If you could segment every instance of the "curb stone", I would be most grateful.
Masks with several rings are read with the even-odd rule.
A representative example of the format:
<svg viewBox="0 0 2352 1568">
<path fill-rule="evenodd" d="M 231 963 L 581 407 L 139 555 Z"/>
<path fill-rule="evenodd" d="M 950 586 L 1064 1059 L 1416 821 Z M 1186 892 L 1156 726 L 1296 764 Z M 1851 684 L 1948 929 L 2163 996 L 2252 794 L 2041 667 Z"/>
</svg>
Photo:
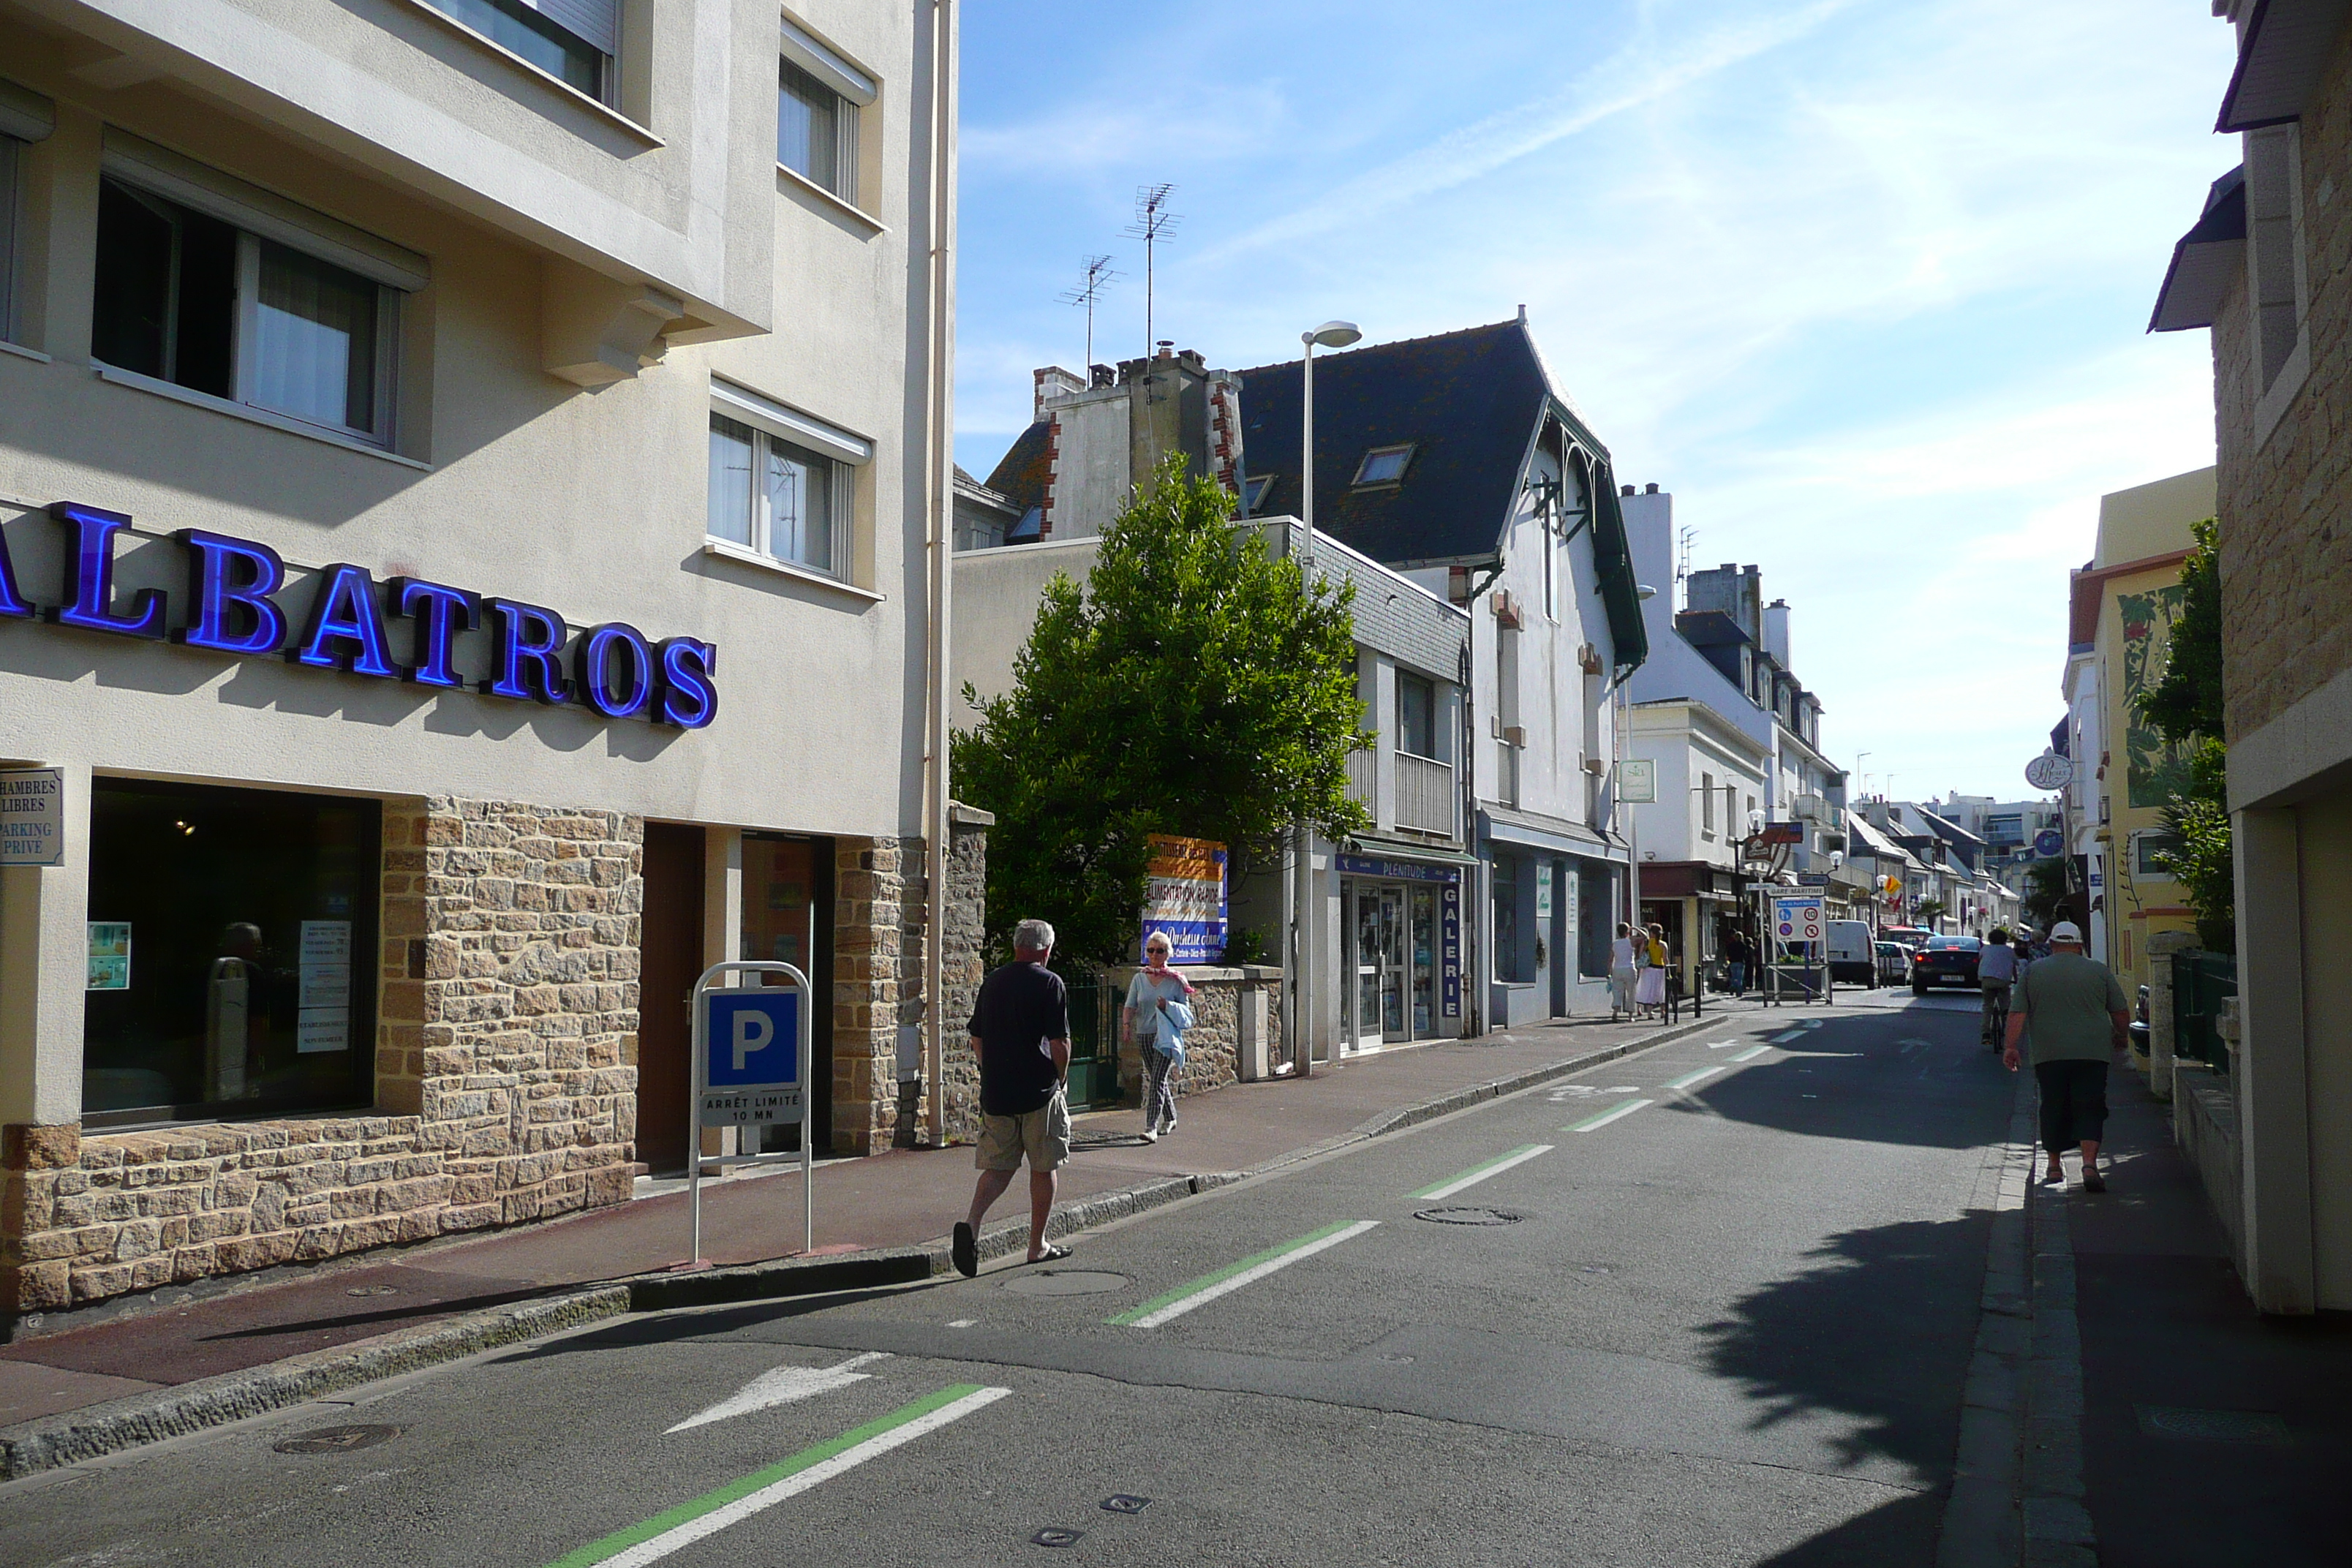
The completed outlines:
<svg viewBox="0 0 2352 1568">
<path fill-rule="evenodd" d="M 121 1399 L 0 1429 L 0 1482 L 257 1416 L 338 1392 L 619 1315 L 902 1285 L 952 1273 L 949 1239 L 944 1237 L 923 1246 L 878 1248 L 838 1256 L 786 1259 L 695 1273 L 643 1275 L 525 1304 L 489 1309 L 371 1340 Z M 1380 1114 L 1348 1132 L 1276 1156 L 1251 1169 L 1161 1178 L 1056 1206 L 1048 1238 L 1066 1237 L 1417 1125 L 1683 1037 L 1713 1025 L 1713 1020 L 1695 1019 L 1627 1042 L 1508 1075 Z M 1025 1244 L 1026 1222 L 1016 1218 L 988 1228 L 978 1239 L 982 1262 L 1011 1256 Z"/>
<path fill-rule="evenodd" d="M 0 1479 L 8 1479 L 231 1423 L 338 1392 L 624 1313 L 629 1310 L 630 1292 L 625 1286 L 606 1286 L 522 1305 L 487 1310 L 344 1347 L 298 1355 L 271 1364 L 137 1394 L 0 1430 Z"/>
</svg>

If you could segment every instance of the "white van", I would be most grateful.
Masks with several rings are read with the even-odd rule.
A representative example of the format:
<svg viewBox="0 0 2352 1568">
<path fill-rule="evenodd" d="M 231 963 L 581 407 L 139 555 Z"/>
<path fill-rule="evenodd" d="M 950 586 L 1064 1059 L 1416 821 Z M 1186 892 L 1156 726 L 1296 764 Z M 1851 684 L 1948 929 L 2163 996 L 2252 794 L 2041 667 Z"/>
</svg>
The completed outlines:
<svg viewBox="0 0 2352 1568">
<path fill-rule="evenodd" d="M 1854 920 L 1825 921 L 1825 935 L 1831 977 L 1833 982 L 1875 988 L 1877 979 L 1874 936 L 1867 922 Z"/>
</svg>

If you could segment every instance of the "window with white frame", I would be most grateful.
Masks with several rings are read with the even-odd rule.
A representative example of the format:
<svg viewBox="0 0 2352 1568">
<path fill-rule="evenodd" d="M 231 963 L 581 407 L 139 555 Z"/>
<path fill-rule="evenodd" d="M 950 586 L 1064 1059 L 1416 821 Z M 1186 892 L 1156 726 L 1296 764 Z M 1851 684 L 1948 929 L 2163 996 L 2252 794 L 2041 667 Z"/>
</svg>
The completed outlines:
<svg viewBox="0 0 2352 1568">
<path fill-rule="evenodd" d="M 612 103 L 615 80 L 614 59 L 618 50 L 620 0 L 425 0 L 425 4 L 509 52 L 598 101 Z"/>
<path fill-rule="evenodd" d="M 261 193 L 245 205 L 229 176 L 209 177 L 167 154 L 152 163 L 121 154 L 111 132 L 100 183 L 91 331 L 91 353 L 102 365 L 379 446 L 392 445 L 401 288 L 422 285 L 421 260 L 361 237 L 328 218 L 308 222 L 288 204 Z"/>
<path fill-rule="evenodd" d="M 1439 721 L 1436 684 L 1429 679 L 1399 670 L 1396 680 L 1397 710 L 1396 746 L 1402 752 L 1433 761 L 1448 760 L 1439 751 L 1444 740 Z"/>
<path fill-rule="evenodd" d="M 879 86 L 873 77 L 810 33 L 785 18 L 782 23 L 776 157 L 778 163 L 855 205 L 858 199 L 857 164 L 860 109 L 876 101 Z"/>
<path fill-rule="evenodd" d="M 1274 480 L 1274 476 L 1261 475 L 1247 478 L 1244 482 L 1244 516 L 1258 516 Z"/>
<path fill-rule="evenodd" d="M 723 552 L 746 552 L 844 580 L 850 574 L 854 524 L 854 466 L 871 458 L 871 444 L 746 390 L 714 382 L 709 436 L 708 536 Z"/>
<path fill-rule="evenodd" d="M 1702 803 L 1702 831 L 1711 837 L 1716 825 L 1714 800 L 1715 780 L 1711 773 L 1703 772 L 1701 791 Z"/>
</svg>

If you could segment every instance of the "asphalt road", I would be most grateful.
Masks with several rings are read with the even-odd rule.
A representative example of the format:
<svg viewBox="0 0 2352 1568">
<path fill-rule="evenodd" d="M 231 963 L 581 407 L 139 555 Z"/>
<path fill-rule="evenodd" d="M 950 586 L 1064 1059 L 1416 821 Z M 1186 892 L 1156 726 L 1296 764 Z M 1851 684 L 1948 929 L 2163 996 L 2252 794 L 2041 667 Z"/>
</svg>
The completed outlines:
<svg viewBox="0 0 2352 1568">
<path fill-rule="evenodd" d="M 0 1564 L 676 1565 L 1108 1563 L 1165 1564 L 1932 1563 L 1985 1265 L 1990 1190 L 2013 1082 L 1974 1040 L 1973 1001 L 1887 994 L 1865 1004 L 1748 1016 L 1588 1073 L 1086 1236 L 1069 1263 L 866 1295 L 628 1319 L 215 1432 L 0 1487 Z M 281 1453 L 288 1439 L 352 1425 L 378 1429 L 368 1447 Z"/>
</svg>

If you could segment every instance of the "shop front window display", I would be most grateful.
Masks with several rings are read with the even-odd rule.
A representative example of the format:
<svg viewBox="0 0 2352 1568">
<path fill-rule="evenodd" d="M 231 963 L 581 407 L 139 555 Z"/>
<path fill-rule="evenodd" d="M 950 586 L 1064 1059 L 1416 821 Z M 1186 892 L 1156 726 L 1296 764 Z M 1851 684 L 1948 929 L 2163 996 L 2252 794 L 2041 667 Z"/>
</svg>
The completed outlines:
<svg viewBox="0 0 2352 1568">
<path fill-rule="evenodd" d="M 372 1103 L 381 815 L 373 801 L 100 777 L 92 784 L 82 1119 L 92 1127 L 362 1108 Z"/>
</svg>

